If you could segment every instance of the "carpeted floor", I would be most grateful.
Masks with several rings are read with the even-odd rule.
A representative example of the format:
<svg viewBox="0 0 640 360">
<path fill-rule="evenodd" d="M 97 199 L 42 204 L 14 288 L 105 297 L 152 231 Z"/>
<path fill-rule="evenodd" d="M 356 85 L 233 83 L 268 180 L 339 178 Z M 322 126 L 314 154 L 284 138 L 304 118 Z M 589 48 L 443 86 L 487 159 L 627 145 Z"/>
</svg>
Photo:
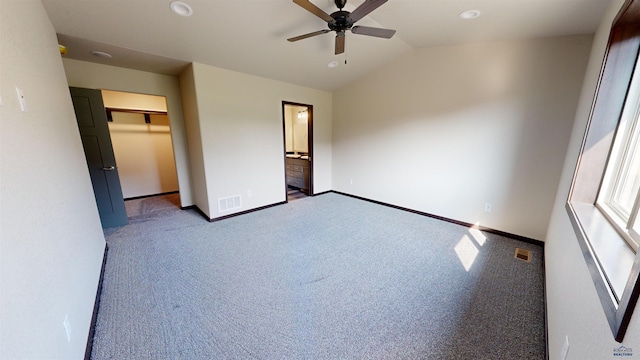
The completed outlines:
<svg viewBox="0 0 640 360">
<path fill-rule="evenodd" d="M 335 194 L 331 192 L 210 224 L 194 211 L 174 209 L 156 212 L 156 216 L 143 217 L 107 235 L 109 250 L 93 346 L 92 359 L 545 359 L 545 338 L 542 247 Z M 516 246 L 532 251 L 531 263 L 513 258 Z"/>
</svg>

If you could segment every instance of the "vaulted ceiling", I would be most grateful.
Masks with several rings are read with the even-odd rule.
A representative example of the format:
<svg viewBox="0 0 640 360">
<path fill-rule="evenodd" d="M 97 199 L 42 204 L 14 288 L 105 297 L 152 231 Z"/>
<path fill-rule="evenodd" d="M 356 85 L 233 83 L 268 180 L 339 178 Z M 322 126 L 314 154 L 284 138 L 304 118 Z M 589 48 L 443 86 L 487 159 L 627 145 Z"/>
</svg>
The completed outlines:
<svg viewBox="0 0 640 360">
<path fill-rule="evenodd" d="M 328 28 L 325 22 L 289 0 L 182 0 L 193 8 L 193 15 L 189 17 L 178 16 L 170 10 L 170 0 L 42 0 L 62 44 L 69 50 L 65 57 L 167 74 L 177 74 L 192 61 L 323 90 L 335 90 L 414 49 L 486 41 L 548 37 L 594 33 L 610 0 L 390 0 L 359 21 L 357 25 L 388 28 L 398 30 L 390 40 L 347 33 L 345 54 L 334 55 L 334 32 L 295 42 L 287 42 L 287 38 Z M 337 10 L 333 0 L 310 0 L 315 5 L 329 14 Z M 470 20 L 463 19 L 458 15 L 466 10 L 480 10 L 481 16 Z M 365 0 L 349 0 L 344 10 L 352 11 Z M 112 58 L 102 58 L 90 55 L 91 50 L 109 52 Z M 332 60 L 339 63 L 334 69 L 327 66 Z"/>
</svg>

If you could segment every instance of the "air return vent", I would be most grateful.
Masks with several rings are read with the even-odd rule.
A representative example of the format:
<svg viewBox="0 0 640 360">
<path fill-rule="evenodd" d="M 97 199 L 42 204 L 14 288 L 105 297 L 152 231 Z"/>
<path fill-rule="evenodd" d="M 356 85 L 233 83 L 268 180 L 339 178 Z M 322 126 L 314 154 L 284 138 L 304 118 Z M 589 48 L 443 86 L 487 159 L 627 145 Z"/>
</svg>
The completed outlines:
<svg viewBox="0 0 640 360">
<path fill-rule="evenodd" d="M 243 207 L 242 206 L 241 197 L 240 195 L 236 195 L 234 196 L 223 198 L 219 198 L 218 201 L 219 208 L 219 212 L 224 212 L 229 211 Z"/>
<path fill-rule="evenodd" d="M 528 262 L 530 262 L 531 256 L 531 254 L 529 250 L 522 249 L 520 248 L 516 248 L 515 251 L 515 258 Z"/>
</svg>

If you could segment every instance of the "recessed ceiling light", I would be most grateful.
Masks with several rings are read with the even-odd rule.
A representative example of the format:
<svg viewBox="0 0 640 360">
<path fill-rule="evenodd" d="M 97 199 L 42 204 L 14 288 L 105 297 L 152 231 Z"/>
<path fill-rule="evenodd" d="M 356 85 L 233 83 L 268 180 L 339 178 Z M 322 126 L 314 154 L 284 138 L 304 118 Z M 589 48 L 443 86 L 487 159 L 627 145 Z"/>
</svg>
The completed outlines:
<svg viewBox="0 0 640 360">
<path fill-rule="evenodd" d="M 187 4 L 181 1 L 174 1 L 170 3 L 170 7 L 172 11 L 178 15 L 186 17 L 190 16 L 194 13 L 193 12 L 192 8 Z"/>
<path fill-rule="evenodd" d="M 112 58 L 112 55 L 108 53 L 100 51 L 91 51 L 91 54 L 97 57 L 108 58 Z"/>
<path fill-rule="evenodd" d="M 481 14 L 482 13 L 478 10 L 466 10 L 468 11 L 464 11 L 459 14 L 459 17 L 463 19 L 473 19 L 479 17 Z"/>
<path fill-rule="evenodd" d="M 338 66 L 338 62 L 336 61 L 331 61 L 328 65 L 329 68 L 334 68 Z"/>
</svg>

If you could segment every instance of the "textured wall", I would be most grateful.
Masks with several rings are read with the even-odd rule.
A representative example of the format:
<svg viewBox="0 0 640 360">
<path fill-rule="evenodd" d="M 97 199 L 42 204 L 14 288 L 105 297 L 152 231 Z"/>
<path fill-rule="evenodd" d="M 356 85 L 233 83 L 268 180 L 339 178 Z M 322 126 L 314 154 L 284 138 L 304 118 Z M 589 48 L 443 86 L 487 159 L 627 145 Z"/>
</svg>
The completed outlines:
<svg viewBox="0 0 640 360">
<path fill-rule="evenodd" d="M 179 191 L 169 122 L 167 115 L 150 115 L 150 124 L 145 123 L 145 115 L 137 113 L 112 112 L 113 121 L 108 123 L 111 138 L 124 198 L 130 198 Z"/>
<path fill-rule="evenodd" d="M 0 359 L 83 359 L 105 244 L 91 183 L 54 30 L 40 1 L 4 1 L 0 1 L 0 88 L 2 99 L 0 113 Z M 15 86 L 23 91 L 27 105 L 27 112 L 20 111 Z M 68 339 L 64 326 L 65 318 L 70 331 Z"/>
<path fill-rule="evenodd" d="M 194 62 L 193 72 L 199 132 L 202 142 L 203 162 L 205 169 L 209 209 L 201 209 L 214 218 L 279 202 L 285 200 L 283 110 L 281 101 L 287 101 L 313 105 L 314 109 L 314 172 L 315 192 L 331 191 L 331 134 L 332 94 L 330 93 L 205 65 Z M 218 199 L 237 195 L 242 196 L 242 208 L 222 213 L 218 211 Z"/>
<path fill-rule="evenodd" d="M 333 189 L 458 220 L 542 240 L 545 233 L 560 174 L 591 43 L 591 36 L 573 36 L 545 39 L 482 43 L 438 48 L 418 49 L 339 91 L 334 96 Z M 486 202 L 492 204 L 492 212 L 484 212 Z"/>
<path fill-rule="evenodd" d="M 595 36 L 578 106 L 573 129 L 546 239 L 546 280 L 550 359 L 559 359 L 565 337 L 569 337 L 570 349 L 567 359 L 613 359 L 613 349 L 619 347 L 620 343 L 615 342 L 606 318 L 565 208 L 565 205 L 586 127 L 613 19 L 624 1 L 614 0 L 607 14 L 604 18 Z M 637 307 L 622 345 L 633 349 L 635 358 L 640 352 L 640 321 L 638 321 L 638 309 Z"/>
</svg>

